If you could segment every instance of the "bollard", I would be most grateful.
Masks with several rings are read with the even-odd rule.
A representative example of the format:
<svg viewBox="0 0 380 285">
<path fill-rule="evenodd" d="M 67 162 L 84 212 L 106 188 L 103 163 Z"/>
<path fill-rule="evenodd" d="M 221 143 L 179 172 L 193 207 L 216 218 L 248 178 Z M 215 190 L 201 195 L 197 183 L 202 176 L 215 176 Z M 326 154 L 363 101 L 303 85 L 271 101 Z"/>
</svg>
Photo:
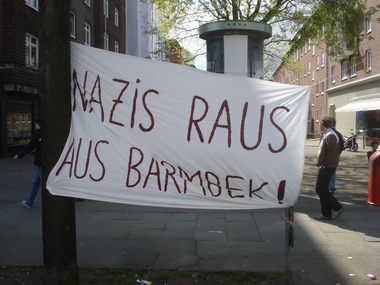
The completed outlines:
<svg viewBox="0 0 380 285">
<path fill-rule="evenodd" d="M 373 206 L 380 206 L 380 150 L 377 150 L 376 152 L 371 155 L 369 163 L 369 175 L 368 194 L 368 200 L 367 202 Z"/>
</svg>

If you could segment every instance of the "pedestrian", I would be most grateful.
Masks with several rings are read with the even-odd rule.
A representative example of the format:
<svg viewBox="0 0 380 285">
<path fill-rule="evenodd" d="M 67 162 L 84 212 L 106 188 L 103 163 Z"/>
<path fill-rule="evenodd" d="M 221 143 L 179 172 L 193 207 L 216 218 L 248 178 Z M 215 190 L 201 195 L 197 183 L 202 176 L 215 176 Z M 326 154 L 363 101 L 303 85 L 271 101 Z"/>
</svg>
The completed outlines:
<svg viewBox="0 0 380 285">
<path fill-rule="evenodd" d="M 371 155 L 377 151 L 379 146 L 379 143 L 376 141 L 375 141 L 371 142 L 371 144 L 372 150 L 367 152 L 367 155 L 369 161 L 371 156 Z"/>
<path fill-rule="evenodd" d="M 344 146 L 344 142 L 343 137 L 341 133 L 335 129 L 336 123 L 336 122 L 335 118 L 332 118 L 332 130 L 335 132 L 339 139 L 340 153 L 341 154 L 343 150 Z M 329 185 L 329 191 L 334 194 L 334 193 L 336 190 L 335 186 L 336 178 L 336 170 L 330 180 Z"/>
<path fill-rule="evenodd" d="M 322 137 L 319 146 L 318 157 L 317 162 L 318 172 L 316 184 L 316 193 L 319 195 L 321 206 L 322 215 L 314 218 L 318 220 L 334 220 L 338 218 L 344 210 L 343 206 L 338 201 L 329 190 L 329 183 L 339 163 L 340 150 L 339 137 L 332 129 L 333 123 L 333 118 L 326 116 L 322 116 L 320 119 L 320 129 L 322 132 Z"/>
<path fill-rule="evenodd" d="M 34 157 L 35 173 L 30 192 L 27 200 L 22 201 L 22 205 L 27 208 L 31 208 L 33 206 L 34 200 L 37 194 L 41 184 L 42 178 L 42 171 L 41 148 L 41 119 L 37 117 L 34 121 L 35 130 L 36 131 L 32 139 L 23 149 L 23 150 L 13 157 L 15 160 L 20 159 L 33 152 L 34 150 Z"/>
</svg>

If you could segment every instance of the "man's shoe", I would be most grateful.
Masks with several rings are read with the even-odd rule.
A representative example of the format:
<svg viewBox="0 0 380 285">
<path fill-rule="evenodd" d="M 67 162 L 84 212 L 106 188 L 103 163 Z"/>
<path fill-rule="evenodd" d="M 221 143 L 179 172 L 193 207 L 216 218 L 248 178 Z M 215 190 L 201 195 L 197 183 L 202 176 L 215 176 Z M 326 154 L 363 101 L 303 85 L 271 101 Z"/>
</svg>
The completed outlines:
<svg viewBox="0 0 380 285">
<path fill-rule="evenodd" d="M 22 200 L 22 205 L 27 208 L 31 208 L 31 207 L 27 205 L 25 199 L 23 202 Z"/>
<path fill-rule="evenodd" d="M 333 220 L 334 220 L 340 217 L 340 216 L 344 210 L 343 206 L 339 211 L 334 212 L 332 219 Z"/>
<path fill-rule="evenodd" d="M 323 216 L 324 215 L 321 215 L 316 217 L 313 219 L 320 220 L 331 220 L 331 218 Z"/>
</svg>

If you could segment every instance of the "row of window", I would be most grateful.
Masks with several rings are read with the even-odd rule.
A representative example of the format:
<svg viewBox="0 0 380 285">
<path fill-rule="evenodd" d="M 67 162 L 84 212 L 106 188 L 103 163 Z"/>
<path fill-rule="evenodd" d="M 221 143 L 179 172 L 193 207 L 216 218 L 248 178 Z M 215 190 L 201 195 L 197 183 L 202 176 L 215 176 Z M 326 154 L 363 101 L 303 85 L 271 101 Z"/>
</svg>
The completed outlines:
<svg viewBox="0 0 380 285">
<path fill-rule="evenodd" d="M 320 95 L 324 95 L 325 91 L 325 81 L 322 81 L 320 82 L 315 85 L 316 90 L 315 88 L 316 96 L 312 95 L 311 98 L 311 106 L 314 107 L 315 103 L 315 97 L 318 97 Z"/>
<path fill-rule="evenodd" d="M 341 79 L 345 81 L 348 77 L 352 77 L 356 76 L 359 66 L 364 63 L 357 61 L 357 56 L 353 55 L 347 59 L 342 60 L 340 64 L 341 64 Z M 304 64 L 303 71 L 297 72 L 291 74 L 291 84 L 297 81 L 301 78 L 305 77 L 310 74 L 313 82 L 315 78 L 315 71 L 311 69 L 311 62 L 309 62 Z M 370 49 L 365 52 L 365 71 L 367 72 L 371 71 L 372 67 L 372 52 Z M 324 67 L 325 63 L 325 54 L 326 53 L 322 52 L 320 58 L 317 55 L 316 60 L 316 71 Z M 331 82 L 333 85 L 336 81 L 336 68 L 334 64 L 331 68 Z"/>
<path fill-rule="evenodd" d="M 348 77 L 352 77 L 356 76 L 357 71 L 362 63 L 357 61 L 357 57 L 354 55 L 347 59 L 342 60 L 341 63 L 341 79 L 345 81 Z M 365 52 L 365 71 L 367 72 L 371 71 L 372 67 L 372 53 L 371 49 L 370 49 Z M 336 71 L 335 66 L 332 66 L 331 71 L 331 83 L 335 83 L 336 77 Z"/>
<path fill-rule="evenodd" d="M 109 17 L 109 0 L 103 0 L 103 11 L 104 11 L 103 15 L 105 15 L 108 19 Z M 119 25 L 118 20 L 119 11 L 116 7 L 115 10 L 115 25 L 117 26 Z M 84 2 L 87 6 L 91 7 L 91 0 L 84 0 Z"/>
<path fill-rule="evenodd" d="M 341 63 L 342 69 L 342 80 L 343 80 L 347 79 L 348 75 L 352 77 L 356 76 L 357 69 L 360 63 L 357 63 L 356 59 L 354 56 L 347 60 L 343 60 Z M 315 88 L 316 96 L 319 96 L 319 94 L 323 95 L 325 91 L 325 84 L 326 80 L 325 80 L 318 82 L 315 84 Z M 367 60 L 366 61 L 367 70 L 372 68 L 371 67 L 371 50 L 367 50 L 366 55 Z M 336 81 L 336 68 L 334 64 L 331 68 L 331 82 L 333 85 Z M 312 106 L 314 106 L 314 96 L 312 96 Z M 351 63 L 350 65 L 348 64 Z"/>
<path fill-rule="evenodd" d="M 84 25 L 84 31 L 85 35 L 84 44 L 87 45 L 91 45 L 91 25 L 85 22 Z M 104 44 L 103 48 L 106 50 L 109 50 L 109 35 L 106 33 L 104 33 Z M 119 42 L 115 40 L 114 43 L 114 51 L 118 53 L 119 51 Z M 74 37 L 73 34 L 72 36 Z"/>
<path fill-rule="evenodd" d="M 38 38 L 30 34 L 26 34 L 26 47 L 25 62 L 26 66 L 33 68 L 38 68 Z M 85 37 L 84 42 L 87 45 L 91 45 L 91 25 L 85 22 L 84 25 L 84 33 Z M 70 13 L 71 36 L 76 39 L 76 14 L 73 12 Z M 38 0 L 26 0 L 26 4 L 38 10 Z M 104 33 L 104 49 L 109 51 L 109 35 L 106 33 Z M 114 22 L 115 26 L 119 26 L 119 10 L 115 7 Z M 104 11 L 106 16 L 108 17 L 108 0 L 104 0 Z M 119 53 L 119 42 L 115 40 L 114 45 L 114 51 Z M 85 0 L 84 2 L 91 8 L 91 0 Z"/>
<path fill-rule="evenodd" d="M 348 79 L 348 76 L 352 77 L 356 76 L 357 71 L 358 67 L 361 63 L 357 61 L 357 56 L 354 55 L 341 61 L 341 70 L 342 80 Z M 291 81 L 292 83 L 296 82 L 300 78 L 306 77 L 308 75 L 312 75 L 312 82 L 315 78 L 315 71 L 311 69 L 311 64 L 310 60 L 307 64 L 305 63 L 303 67 L 303 71 L 295 72 L 295 76 L 291 75 Z M 371 50 L 367 50 L 365 57 L 365 68 L 366 72 L 371 71 L 372 67 L 372 54 Z M 316 69 L 317 71 L 325 66 L 325 52 L 322 52 L 321 55 L 316 57 Z M 332 83 L 335 83 L 335 78 L 336 74 L 335 70 L 335 66 L 333 66 L 331 71 Z"/>
<path fill-rule="evenodd" d="M 26 66 L 33 68 L 38 68 L 38 38 L 30 34 L 26 34 L 25 42 L 26 44 L 25 58 L 25 62 Z M 85 25 L 85 44 L 91 45 L 91 27 L 86 22 Z M 104 33 L 104 48 L 105 50 L 109 50 L 109 37 L 107 33 Z M 115 40 L 114 45 L 114 51 L 118 53 L 119 51 L 119 42 Z"/>
<path fill-rule="evenodd" d="M 317 109 L 315 110 L 315 114 L 316 122 L 320 122 L 319 121 L 320 116 L 324 116 L 325 115 L 325 111 L 323 107 L 322 106 L 321 110 Z"/>
<path fill-rule="evenodd" d="M 84 44 L 89 45 L 91 45 L 91 36 L 92 34 L 91 29 L 91 25 L 86 22 L 84 24 Z M 75 13 L 71 11 L 70 14 L 70 25 L 71 29 L 70 31 L 71 37 L 76 38 L 76 15 Z M 119 12 L 118 8 L 115 7 L 114 12 L 114 25 L 118 27 L 119 27 Z M 109 50 L 109 37 L 107 33 L 104 33 L 104 44 L 103 48 L 106 50 Z M 108 19 L 109 16 L 108 1 L 108 0 L 104 0 L 104 13 Z M 114 50 L 115 52 L 119 52 L 119 42 L 115 40 L 114 46 Z M 87 5 L 91 6 L 91 0 L 84 1 Z"/>
<path fill-rule="evenodd" d="M 311 39 L 310 38 L 306 41 L 308 42 L 305 44 L 300 48 L 295 51 L 293 55 L 294 60 L 298 60 L 299 58 L 299 53 L 301 57 L 302 56 L 311 50 L 313 57 L 315 54 L 315 45 L 311 43 Z M 372 32 L 372 16 L 371 12 L 367 12 L 365 16 L 364 26 L 365 30 L 365 33 L 368 34 Z M 322 27 L 322 32 L 321 30 L 322 37 L 323 39 L 324 31 L 324 27 Z M 316 44 L 320 43 L 319 42 L 319 39 L 318 38 Z"/>
<path fill-rule="evenodd" d="M 29 6 L 37 10 L 38 10 L 38 0 L 25 0 L 25 3 Z M 109 0 L 103 0 L 103 3 L 104 15 L 106 15 L 106 17 L 109 17 Z M 87 6 L 91 7 L 91 0 L 84 0 L 84 2 Z M 118 10 L 115 8 L 116 9 L 115 12 L 118 16 Z M 116 26 L 116 22 L 115 20 L 115 24 Z"/>
<path fill-rule="evenodd" d="M 325 115 L 325 108 L 322 107 L 320 110 L 318 109 L 315 110 L 315 122 L 318 123 L 320 117 Z M 311 118 L 311 112 L 309 109 L 308 114 L 308 121 L 310 124 Z"/>
<path fill-rule="evenodd" d="M 298 71 L 294 73 L 294 77 L 292 73 L 291 76 L 291 82 L 293 83 L 299 80 L 299 78 L 303 79 L 301 78 L 308 76 L 306 75 L 310 75 L 312 76 L 312 80 L 314 81 L 315 73 L 315 69 L 311 70 L 311 64 L 310 60 L 307 64 L 305 63 L 303 67 L 303 71 Z M 322 52 L 320 56 L 319 54 L 316 58 L 316 69 L 317 71 L 325 66 L 325 52 Z"/>
<path fill-rule="evenodd" d="M 315 47 L 314 43 L 312 46 L 311 41 L 311 40 L 309 37 L 307 44 L 303 45 L 300 49 L 298 49 L 294 52 L 293 57 L 294 60 L 298 60 L 299 58 L 299 53 L 302 56 L 308 52 L 306 51 L 310 51 L 311 50 L 313 57 L 315 54 Z M 318 42 L 317 43 L 318 45 Z"/>
</svg>

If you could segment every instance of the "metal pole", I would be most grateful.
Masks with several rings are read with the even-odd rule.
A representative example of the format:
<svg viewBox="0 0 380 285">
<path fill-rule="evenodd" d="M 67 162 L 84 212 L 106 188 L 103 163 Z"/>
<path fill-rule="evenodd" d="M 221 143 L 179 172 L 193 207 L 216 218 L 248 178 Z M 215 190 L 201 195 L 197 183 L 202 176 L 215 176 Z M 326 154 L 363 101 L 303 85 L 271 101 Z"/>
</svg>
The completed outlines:
<svg viewBox="0 0 380 285">
<path fill-rule="evenodd" d="M 293 223 L 293 207 L 290 207 L 285 209 L 285 220 L 284 218 L 285 226 L 285 261 L 286 281 L 286 285 L 289 285 L 291 281 L 290 260 L 290 247 L 294 248 L 294 237 L 293 228 L 291 224 L 292 221 Z"/>
</svg>

